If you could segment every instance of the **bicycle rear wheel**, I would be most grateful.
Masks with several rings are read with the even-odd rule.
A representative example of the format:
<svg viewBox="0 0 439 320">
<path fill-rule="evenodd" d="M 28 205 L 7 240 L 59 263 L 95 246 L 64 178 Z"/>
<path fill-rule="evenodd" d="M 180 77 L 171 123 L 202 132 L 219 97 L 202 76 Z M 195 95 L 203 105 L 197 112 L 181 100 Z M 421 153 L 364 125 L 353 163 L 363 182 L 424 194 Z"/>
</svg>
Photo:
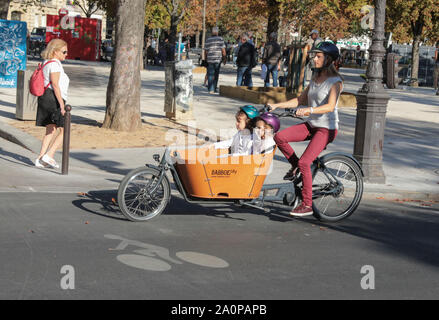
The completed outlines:
<svg viewBox="0 0 439 320">
<path fill-rule="evenodd" d="M 149 168 L 143 167 L 134 170 L 127 174 L 120 184 L 118 191 L 118 201 L 119 207 L 126 218 L 132 221 L 145 221 L 154 218 L 162 213 L 169 201 L 170 197 L 170 188 L 169 181 L 165 175 L 158 186 L 160 171 Z"/>
<path fill-rule="evenodd" d="M 363 192 L 363 179 L 361 169 L 357 163 L 348 157 L 340 155 L 335 155 L 324 158 L 324 167 L 315 169 L 313 180 L 313 204 L 314 216 L 321 221 L 335 222 L 350 216 L 357 208 L 361 200 Z"/>
</svg>

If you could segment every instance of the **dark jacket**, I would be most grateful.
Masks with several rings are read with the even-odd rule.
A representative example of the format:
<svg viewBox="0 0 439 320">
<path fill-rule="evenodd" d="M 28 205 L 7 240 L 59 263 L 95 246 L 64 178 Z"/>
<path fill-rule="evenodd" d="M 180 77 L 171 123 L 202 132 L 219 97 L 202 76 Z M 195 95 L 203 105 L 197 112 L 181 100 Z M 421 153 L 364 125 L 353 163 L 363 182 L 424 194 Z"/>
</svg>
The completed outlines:
<svg viewBox="0 0 439 320">
<path fill-rule="evenodd" d="M 279 63 L 281 56 L 281 48 L 280 46 L 277 42 L 273 41 L 269 41 L 265 46 L 264 51 L 263 58 L 262 60 L 264 64 L 275 65 Z"/>
<path fill-rule="evenodd" d="M 236 63 L 238 67 L 249 67 L 247 66 L 253 67 L 255 64 L 255 47 L 250 43 L 248 42 L 244 42 L 240 47 L 238 52 L 237 61 Z"/>
</svg>

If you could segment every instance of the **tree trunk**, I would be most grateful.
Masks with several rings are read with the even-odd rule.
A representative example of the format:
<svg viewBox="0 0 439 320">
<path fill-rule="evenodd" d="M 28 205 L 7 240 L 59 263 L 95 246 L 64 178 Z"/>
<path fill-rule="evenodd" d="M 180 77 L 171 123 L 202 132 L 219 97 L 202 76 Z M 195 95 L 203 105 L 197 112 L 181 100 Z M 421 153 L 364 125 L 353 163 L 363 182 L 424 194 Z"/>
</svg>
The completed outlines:
<svg viewBox="0 0 439 320">
<path fill-rule="evenodd" d="M 204 60 L 204 52 L 206 36 L 206 1 L 208 0 L 203 0 L 203 23 L 202 40 L 203 58 Z"/>
<path fill-rule="evenodd" d="M 416 35 L 414 39 L 412 47 L 412 65 L 411 78 L 413 78 L 418 79 L 419 69 L 419 51 L 420 41 L 421 43 L 420 35 Z M 412 83 L 413 88 L 414 87 L 418 87 L 419 83 L 416 81 Z"/>
<path fill-rule="evenodd" d="M 281 3 L 276 0 L 267 0 L 268 12 L 267 34 L 267 42 L 269 38 L 269 36 L 272 32 L 276 32 L 277 33 L 279 28 L 280 12 L 280 4 Z"/>
<path fill-rule="evenodd" d="M 412 46 L 412 65 L 411 78 L 413 78 L 418 79 L 419 67 L 419 47 L 420 45 L 422 32 L 424 24 L 422 17 L 420 21 L 419 19 L 414 23 L 412 23 L 412 30 L 414 38 L 414 40 Z M 419 84 L 417 80 L 416 82 L 412 83 L 413 88 L 414 87 L 418 87 Z"/>
<path fill-rule="evenodd" d="M 140 53 L 143 46 L 145 2 L 144 0 L 117 0 L 117 7 L 115 28 L 116 32 L 116 41 L 110 76 L 107 89 L 107 105 L 106 114 L 103 127 L 119 131 L 129 131 L 139 129 L 141 125 L 140 102 L 140 89 L 141 85 L 140 70 Z"/>
<path fill-rule="evenodd" d="M 0 19 L 7 20 L 9 8 L 10 2 L 10 0 L 0 0 Z"/>
<path fill-rule="evenodd" d="M 177 44 L 178 25 L 179 21 L 178 17 L 173 15 L 172 17 L 171 15 L 171 22 L 169 34 L 169 41 L 175 48 L 176 42 Z"/>
</svg>

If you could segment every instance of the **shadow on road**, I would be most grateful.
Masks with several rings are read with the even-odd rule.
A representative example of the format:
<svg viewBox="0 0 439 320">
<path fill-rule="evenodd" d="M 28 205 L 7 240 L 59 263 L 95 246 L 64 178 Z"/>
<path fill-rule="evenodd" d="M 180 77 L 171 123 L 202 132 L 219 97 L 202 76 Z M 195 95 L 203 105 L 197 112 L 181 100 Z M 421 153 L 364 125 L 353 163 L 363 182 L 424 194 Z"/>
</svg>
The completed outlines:
<svg viewBox="0 0 439 320">
<path fill-rule="evenodd" d="M 15 163 L 23 164 L 29 166 L 34 166 L 34 164 L 32 160 L 30 158 L 22 156 L 18 154 L 7 151 L 5 149 L 1 148 L 0 149 L 0 154 L 2 159 L 10 162 Z M 6 158 L 11 158 L 17 160 L 16 162 Z"/>
<path fill-rule="evenodd" d="M 126 220 L 120 211 L 116 203 L 117 194 L 117 190 L 107 190 L 103 191 L 90 191 L 86 193 L 82 193 L 78 194 L 77 199 L 71 202 L 73 205 L 78 208 L 91 214 L 117 220 Z M 98 205 L 98 209 L 96 209 L 96 205 Z M 91 204 L 92 206 L 88 206 Z M 89 208 L 93 207 L 93 209 Z"/>
<path fill-rule="evenodd" d="M 260 215 L 267 219 L 267 223 L 274 222 L 298 222 L 302 224 L 310 224 L 319 226 L 326 229 L 356 237 L 369 240 L 365 245 L 386 252 L 390 258 L 403 256 L 435 267 L 439 267 L 439 215 L 436 207 L 424 207 L 418 203 L 396 203 L 388 201 L 379 201 L 362 204 L 350 218 L 336 223 L 322 223 L 311 217 L 298 219 L 289 217 L 287 211 L 273 207 L 270 214 L 254 209 L 225 204 L 224 205 L 194 204 L 187 203 L 184 199 L 174 196 L 162 214 L 170 216 L 201 216 L 212 217 L 234 221 L 246 221 L 245 216 L 239 217 L 239 213 Z M 108 190 L 104 191 L 91 191 L 85 194 L 78 194 L 78 198 L 72 202 L 74 206 L 91 214 L 122 221 L 129 222 L 121 213 L 116 202 L 117 196 L 117 190 Z M 152 220 L 160 219 L 160 216 Z"/>
<path fill-rule="evenodd" d="M 103 160 L 96 154 L 92 152 L 71 152 L 70 157 L 82 162 L 86 163 L 100 170 L 108 173 L 121 175 L 124 176 L 131 170 L 129 169 L 124 169 L 118 168 L 123 164 L 120 162 L 111 160 L 111 159 L 107 160 Z"/>
<path fill-rule="evenodd" d="M 389 256 L 403 256 L 437 267 L 439 266 L 439 211 L 430 204 L 425 203 L 426 207 L 419 203 L 415 202 L 411 204 L 377 200 L 374 204 L 368 203 L 359 207 L 352 217 L 335 224 L 320 223 L 314 220 L 305 220 L 309 222 L 335 231 L 342 232 L 357 237 L 370 240 L 370 245 L 378 247 L 379 249 L 387 252 Z"/>
</svg>

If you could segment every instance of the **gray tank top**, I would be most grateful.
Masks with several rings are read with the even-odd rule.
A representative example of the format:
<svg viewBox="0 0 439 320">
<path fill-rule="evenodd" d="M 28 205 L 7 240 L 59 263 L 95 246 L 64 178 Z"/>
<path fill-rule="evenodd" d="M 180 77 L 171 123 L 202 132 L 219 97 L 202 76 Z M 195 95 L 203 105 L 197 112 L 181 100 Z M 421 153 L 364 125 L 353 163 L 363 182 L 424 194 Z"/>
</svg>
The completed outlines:
<svg viewBox="0 0 439 320">
<path fill-rule="evenodd" d="M 328 103 L 330 90 L 334 84 L 338 82 L 342 82 L 342 78 L 338 77 L 332 77 L 319 84 L 317 84 L 312 80 L 309 86 L 308 97 L 308 107 L 312 107 L 315 108 L 323 105 Z M 337 97 L 336 105 L 334 111 L 329 113 L 323 114 L 311 114 L 307 121 L 312 127 L 325 128 L 331 130 L 338 129 L 338 124 L 339 120 L 338 113 L 338 105 L 339 97 Z"/>
</svg>

